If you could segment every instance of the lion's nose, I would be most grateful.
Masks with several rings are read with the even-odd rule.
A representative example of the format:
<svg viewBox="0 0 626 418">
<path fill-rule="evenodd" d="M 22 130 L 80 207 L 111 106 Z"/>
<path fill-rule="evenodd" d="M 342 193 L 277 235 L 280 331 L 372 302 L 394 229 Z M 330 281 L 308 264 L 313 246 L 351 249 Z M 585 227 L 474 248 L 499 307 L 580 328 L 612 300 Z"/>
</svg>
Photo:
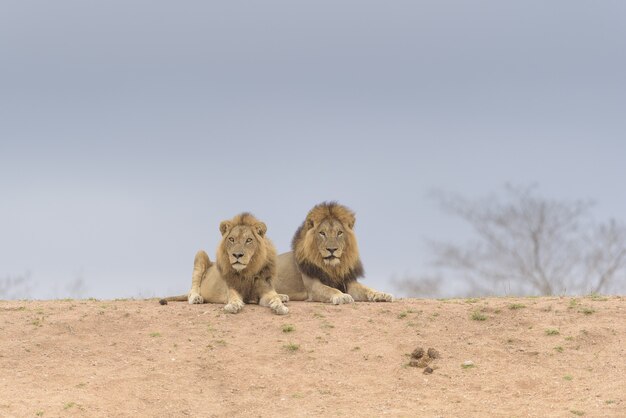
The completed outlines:
<svg viewBox="0 0 626 418">
<path fill-rule="evenodd" d="M 331 248 L 327 248 L 329 247 L 325 248 L 331 253 L 331 255 L 338 249 L 337 247 Z"/>
<path fill-rule="evenodd" d="M 241 257 L 243 257 L 244 254 L 242 253 L 235 253 L 231 254 L 237 259 Z"/>
</svg>

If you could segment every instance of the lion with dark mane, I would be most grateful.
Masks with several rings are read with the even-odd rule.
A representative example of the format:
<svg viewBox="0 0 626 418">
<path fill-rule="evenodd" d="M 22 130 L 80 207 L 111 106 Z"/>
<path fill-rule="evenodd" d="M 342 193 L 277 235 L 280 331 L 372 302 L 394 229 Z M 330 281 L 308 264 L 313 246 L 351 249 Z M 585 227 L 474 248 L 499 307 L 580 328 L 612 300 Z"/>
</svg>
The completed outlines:
<svg viewBox="0 0 626 418">
<path fill-rule="evenodd" d="M 389 302 L 393 300 L 393 296 L 387 293 L 377 291 L 361 284 L 356 280 L 365 274 L 360 258 L 356 237 L 354 233 L 355 215 L 350 209 L 335 202 L 324 202 L 311 209 L 305 220 L 295 233 L 292 242 L 292 251 L 278 256 L 278 270 L 275 286 L 277 292 L 287 294 L 291 300 L 307 300 L 337 304 L 350 303 L 356 301 Z"/>
<path fill-rule="evenodd" d="M 211 262 L 205 251 L 199 251 L 195 256 L 191 290 L 185 295 L 165 298 L 160 301 L 163 305 L 170 301 L 187 301 L 191 304 L 212 303 L 225 303 L 224 311 L 237 314 L 247 302 L 269 307 L 277 314 L 287 314 L 289 309 L 282 303 L 289 300 L 288 296 L 278 294 L 273 287 L 273 281 L 276 276 L 276 251 L 272 243 L 266 236 L 267 226 L 249 213 L 242 213 L 229 220 L 221 222 L 219 228 L 223 238 L 219 244 L 215 265 Z"/>
</svg>

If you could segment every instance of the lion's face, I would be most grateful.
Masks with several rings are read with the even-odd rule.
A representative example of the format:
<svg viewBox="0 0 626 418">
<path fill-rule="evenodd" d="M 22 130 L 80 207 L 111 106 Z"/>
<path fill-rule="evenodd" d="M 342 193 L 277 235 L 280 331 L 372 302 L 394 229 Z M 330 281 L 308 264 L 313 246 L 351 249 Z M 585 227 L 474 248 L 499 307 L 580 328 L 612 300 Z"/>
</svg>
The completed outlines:
<svg viewBox="0 0 626 418">
<path fill-rule="evenodd" d="M 325 265 L 332 266 L 339 265 L 346 245 L 346 228 L 338 221 L 333 219 L 323 221 L 314 229 L 315 237 L 315 243 Z"/>
<path fill-rule="evenodd" d="M 243 271 L 250 264 L 261 245 L 259 241 L 263 236 L 266 230 L 265 224 L 261 222 L 252 227 L 247 225 L 240 225 L 232 226 L 229 221 L 225 221 L 219 226 L 223 236 L 223 251 L 227 254 L 230 265 L 235 271 Z"/>
</svg>

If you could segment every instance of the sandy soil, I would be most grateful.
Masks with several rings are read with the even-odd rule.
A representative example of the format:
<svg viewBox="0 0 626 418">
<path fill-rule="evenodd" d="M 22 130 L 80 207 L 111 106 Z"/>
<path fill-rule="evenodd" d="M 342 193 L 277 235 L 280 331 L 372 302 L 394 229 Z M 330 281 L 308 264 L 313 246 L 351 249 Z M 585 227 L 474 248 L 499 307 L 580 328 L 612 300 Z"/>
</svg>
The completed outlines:
<svg viewBox="0 0 626 418">
<path fill-rule="evenodd" d="M 482 417 L 487 416 L 524 417 L 626 417 L 626 297 L 512 298 L 433 300 L 406 299 L 387 304 L 362 303 L 340 306 L 291 301 L 289 316 L 275 316 L 266 308 L 248 304 L 240 315 L 223 314 L 221 305 L 189 305 L 178 301 L 161 307 L 156 300 L 100 301 L 0 301 L 0 417 L 129 416 L 192 417 L 233 416 L 366 416 Z M 410 355 L 417 347 L 436 349 L 441 356 L 429 362 L 433 374 L 424 374 L 423 367 L 410 367 Z"/>
</svg>

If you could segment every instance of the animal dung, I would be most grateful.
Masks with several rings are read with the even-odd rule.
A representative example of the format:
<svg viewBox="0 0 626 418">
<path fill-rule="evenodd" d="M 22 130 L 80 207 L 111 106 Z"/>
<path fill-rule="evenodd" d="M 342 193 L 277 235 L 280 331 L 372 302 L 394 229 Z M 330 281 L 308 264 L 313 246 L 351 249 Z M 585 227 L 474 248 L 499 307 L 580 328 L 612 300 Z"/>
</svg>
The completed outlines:
<svg viewBox="0 0 626 418">
<path fill-rule="evenodd" d="M 432 359 L 436 359 L 440 357 L 440 355 L 438 351 L 436 349 L 432 348 L 428 348 L 427 352 L 428 356 Z"/>
<path fill-rule="evenodd" d="M 424 374 L 431 374 L 435 368 L 429 367 L 429 363 L 433 360 L 439 358 L 440 356 L 439 352 L 435 348 L 430 348 L 426 351 L 421 347 L 416 347 L 411 354 L 411 359 L 408 365 L 411 367 L 415 367 L 424 368 Z"/>
<path fill-rule="evenodd" d="M 419 359 L 423 357 L 425 352 L 423 348 L 421 347 L 417 347 L 411 354 L 411 358 L 415 359 Z"/>
</svg>

